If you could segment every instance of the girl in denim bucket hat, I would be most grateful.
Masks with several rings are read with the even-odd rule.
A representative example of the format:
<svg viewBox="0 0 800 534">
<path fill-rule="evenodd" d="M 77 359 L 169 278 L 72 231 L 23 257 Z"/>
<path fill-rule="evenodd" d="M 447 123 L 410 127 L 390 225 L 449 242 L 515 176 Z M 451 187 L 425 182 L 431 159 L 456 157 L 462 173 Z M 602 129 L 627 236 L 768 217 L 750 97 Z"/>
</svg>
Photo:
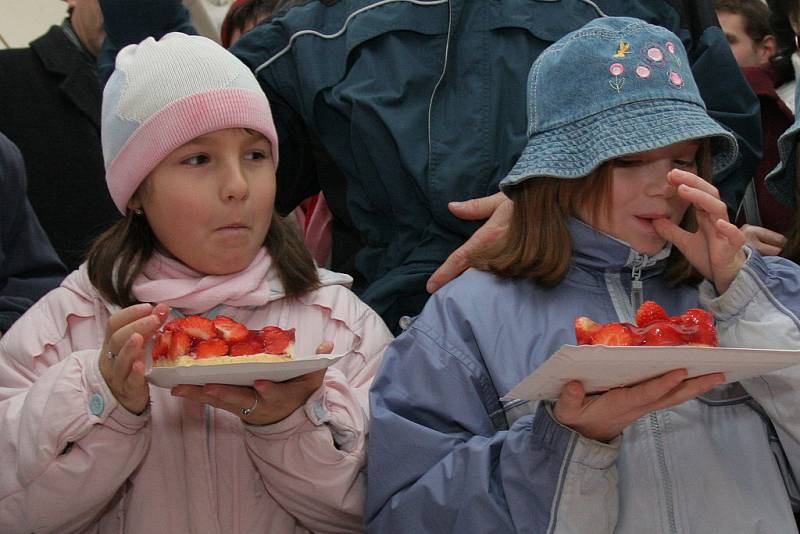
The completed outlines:
<svg viewBox="0 0 800 534">
<path fill-rule="evenodd" d="M 634 386 L 588 396 L 579 382 L 568 382 L 556 401 L 535 403 L 503 397 L 564 344 L 576 344 L 573 322 L 580 315 L 602 322 L 631 322 L 644 298 L 659 302 L 673 316 L 698 305 L 715 314 L 721 345 L 740 347 L 796 347 L 800 339 L 800 268 L 784 259 L 763 257 L 744 246 L 744 235 L 727 220 L 727 211 L 711 181 L 713 173 L 735 160 L 735 139 L 706 115 L 679 38 L 665 30 L 631 18 L 601 18 L 568 35 L 546 50 L 531 67 L 528 88 L 529 144 L 502 185 L 515 204 L 509 236 L 488 255 L 478 259 L 485 271 L 471 270 L 436 293 L 407 331 L 390 346 L 372 390 L 366 523 L 373 532 L 584 532 L 589 533 L 796 532 L 789 489 L 794 487 L 791 467 L 800 468 L 800 420 L 795 416 L 800 400 L 800 372 L 797 368 L 727 384 L 721 372 L 689 379 L 681 368 Z"/>
</svg>

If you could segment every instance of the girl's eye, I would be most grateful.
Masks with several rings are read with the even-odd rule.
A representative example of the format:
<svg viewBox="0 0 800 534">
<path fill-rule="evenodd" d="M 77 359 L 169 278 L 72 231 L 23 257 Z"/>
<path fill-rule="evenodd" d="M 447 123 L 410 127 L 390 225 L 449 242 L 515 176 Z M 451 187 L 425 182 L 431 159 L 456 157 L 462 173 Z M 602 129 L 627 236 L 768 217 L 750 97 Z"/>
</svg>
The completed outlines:
<svg viewBox="0 0 800 534">
<path fill-rule="evenodd" d="M 267 158 L 267 153 L 264 151 L 259 150 L 255 150 L 247 153 L 245 157 L 246 160 L 262 160 Z"/>
<path fill-rule="evenodd" d="M 208 156 L 204 155 L 197 155 L 189 157 L 181 162 L 182 164 L 191 165 L 201 165 L 207 163 L 209 160 Z"/>
<path fill-rule="evenodd" d="M 674 162 L 676 166 L 681 167 L 688 168 L 692 168 L 696 167 L 696 162 L 693 160 L 675 160 Z"/>
<path fill-rule="evenodd" d="M 637 165 L 642 163 L 642 160 L 631 159 L 627 159 L 619 158 L 614 160 L 614 165 L 621 167 L 629 167 Z"/>
</svg>

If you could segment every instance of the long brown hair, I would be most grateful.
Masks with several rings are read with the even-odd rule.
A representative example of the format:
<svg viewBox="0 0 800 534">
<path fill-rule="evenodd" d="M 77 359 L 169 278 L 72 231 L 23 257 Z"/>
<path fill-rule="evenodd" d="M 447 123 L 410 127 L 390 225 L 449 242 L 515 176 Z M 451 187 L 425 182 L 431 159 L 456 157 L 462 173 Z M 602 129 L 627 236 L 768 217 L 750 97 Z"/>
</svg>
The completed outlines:
<svg viewBox="0 0 800 534">
<path fill-rule="evenodd" d="M 514 204 L 512 218 L 504 237 L 488 249 L 471 257 L 471 265 L 491 272 L 503 278 L 529 278 L 545 288 L 554 287 L 562 281 L 572 263 L 573 245 L 567 224 L 570 217 L 578 217 L 579 206 L 591 206 L 593 219 L 605 210 L 608 215 L 613 209 L 611 198 L 613 179 L 613 161 L 605 163 L 586 177 L 577 179 L 564 179 L 548 177 L 535 177 L 513 187 L 506 193 Z M 674 284 L 696 284 L 703 278 L 689 263 L 677 248 L 673 247 L 667 265 L 667 277 Z M 700 144 L 696 158 L 700 176 L 709 181 L 712 166 L 709 142 L 705 140 Z M 680 226 L 693 232 L 697 227 L 693 207 L 689 206 Z"/>
<path fill-rule="evenodd" d="M 144 215 L 138 215 L 130 210 L 125 216 L 95 240 L 88 254 L 87 267 L 90 280 L 104 298 L 111 303 L 124 307 L 139 303 L 132 294 L 133 283 L 155 251 L 158 242 Z M 264 244 L 272 257 L 277 273 L 287 296 L 295 296 L 316 289 L 320 283 L 312 257 L 295 229 L 277 213 L 274 212 Z"/>
</svg>

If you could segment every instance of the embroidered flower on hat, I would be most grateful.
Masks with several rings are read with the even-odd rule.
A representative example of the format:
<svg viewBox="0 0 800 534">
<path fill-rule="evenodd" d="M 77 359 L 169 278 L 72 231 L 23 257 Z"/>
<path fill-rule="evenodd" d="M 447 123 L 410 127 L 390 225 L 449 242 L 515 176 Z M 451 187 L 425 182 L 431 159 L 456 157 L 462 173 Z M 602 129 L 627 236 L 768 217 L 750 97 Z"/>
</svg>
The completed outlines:
<svg viewBox="0 0 800 534">
<path fill-rule="evenodd" d="M 635 70 L 636 75 L 641 79 L 650 79 L 652 72 L 650 68 L 644 65 L 638 65 Z"/>
<path fill-rule="evenodd" d="M 679 88 L 683 87 L 684 83 L 683 77 L 677 72 L 671 70 L 668 75 L 669 82 L 674 86 Z"/>
<path fill-rule="evenodd" d="M 665 67 L 665 53 L 659 45 L 650 43 L 644 46 L 641 50 L 641 56 L 650 64 L 654 66 L 661 67 Z"/>
<path fill-rule="evenodd" d="M 647 57 L 651 60 L 655 62 L 661 62 L 664 58 L 663 53 L 658 47 L 652 47 L 647 50 Z"/>
<path fill-rule="evenodd" d="M 609 83 L 613 89 L 620 93 L 625 83 L 625 78 L 621 76 L 625 70 L 624 66 L 620 63 L 614 63 L 609 67 L 609 71 L 614 77 Z"/>
<path fill-rule="evenodd" d="M 667 41 L 666 46 L 667 50 L 671 53 L 671 58 L 678 67 L 682 66 L 682 62 L 678 54 L 675 53 L 675 45 L 671 41 Z"/>
</svg>

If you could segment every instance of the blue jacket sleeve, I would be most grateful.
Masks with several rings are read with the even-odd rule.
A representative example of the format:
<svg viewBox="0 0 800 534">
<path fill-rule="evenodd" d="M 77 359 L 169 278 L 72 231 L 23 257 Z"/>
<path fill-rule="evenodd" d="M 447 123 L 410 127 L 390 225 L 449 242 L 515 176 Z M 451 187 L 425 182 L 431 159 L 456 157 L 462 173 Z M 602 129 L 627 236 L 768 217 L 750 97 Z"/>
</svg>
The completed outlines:
<svg viewBox="0 0 800 534">
<path fill-rule="evenodd" d="M 718 296 L 709 282 L 703 282 L 700 293 L 700 303 L 715 314 L 721 346 L 796 350 L 800 345 L 800 267 L 787 259 L 775 257 L 762 258 L 757 251 L 750 251 L 747 262 L 724 294 Z M 779 442 L 770 442 L 778 466 L 791 499 L 797 504 L 800 500 L 798 485 L 800 470 L 800 418 L 797 407 L 800 403 L 800 364 L 781 370 L 742 380 L 742 385 L 768 416 L 774 427 Z"/>
<path fill-rule="evenodd" d="M 371 389 L 371 422 L 368 456 L 368 487 L 365 519 L 368 531 L 384 533 L 403 532 L 556 532 L 562 519 L 564 524 L 585 523 L 570 532 L 611 532 L 617 519 L 616 447 L 589 441 L 554 421 L 547 406 L 541 404 L 535 414 L 518 418 L 509 429 L 497 430 L 490 415 L 499 403 L 489 375 L 476 355 L 450 341 L 459 335 L 449 332 L 447 342 L 419 320 L 387 349 L 381 370 Z M 594 514 L 595 522 L 582 521 L 578 516 L 559 517 L 568 501 L 577 496 L 581 502 L 571 510 L 581 508 Z"/>
<path fill-rule="evenodd" d="M 52 246 L 27 199 L 25 173 L 22 157 L 17 148 L 5 136 L 0 135 L 0 333 L 7 331 L 14 321 L 44 294 L 58 286 L 66 274 L 66 270 Z"/>
</svg>

